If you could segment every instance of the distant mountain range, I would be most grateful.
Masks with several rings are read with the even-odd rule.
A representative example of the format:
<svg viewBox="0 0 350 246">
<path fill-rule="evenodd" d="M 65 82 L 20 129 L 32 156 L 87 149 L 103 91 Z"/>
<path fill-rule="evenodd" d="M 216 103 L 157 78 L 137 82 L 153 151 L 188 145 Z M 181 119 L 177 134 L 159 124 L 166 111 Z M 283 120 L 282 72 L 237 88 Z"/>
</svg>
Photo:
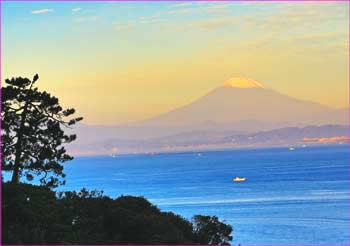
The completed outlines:
<svg viewBox="0 0 350 246">
<path fill-rule="evenodd" d="M 348 126 L 340 125 L 325 125 L 321 126 L 308 126 L 303 128 L 295 127 L 289 127 L 266 131 L 244 134 L 232 134 L 231 132 L 223 131 L 211 132 L 201 131 L 185 132 L 181 134 L 143 140 L 125 140 L 112 138 L 92 143 L 73 143 L 68 146 L 69 151 L 77 155 L 99 155 L 129 153 L 144 153 L 193 150 L 204 150 L 230 148 L 245 147 L 291 146 L 297 146 L 321 144 L 343 144 L 348 143 L 349 139 L 348 134 Z"/>
<path fill-rule="evenodd" d="M 92 126 L 81 124 L 73 131 L 78 134 L 78 140 L 68 148 L 77 153 L 86 154 L 95 154 L 158 151 L 177 150 L 175 149 L 214 148 L 240 146 L 274 145 L 300 142 L 302 138 L 321 138 L 347 136 L 348 114 L 348 109 L 334 109 L 317 103 L 300 100 L 281 94 L 273 90 L 264 88 L 259 82 L 244 78 L 234 78 L 229 80 L 222 86 L 211 91 L 206 95 L 189 104 L 169 112 L 146 120 L 125 125 L 111 126 Z"/>
<path fill-rule="evenodd" d="M 348 137 L 349 130 L 348 126 L 334 125 L 324 125 L 322 126 L 309 126 L 302 128 L 294 127 L 290 127 L 260 132 L 244 135 L 235 135 L 226 137 L 222 139 L 223 142 L 235 144 L 243 146 L 244 145 L 259 145 L 257 146 L 265 145 L 269 146 L 280 145 L 310 144 L 331 143 L 345 143 L 348 141 Z"/>
</svg>

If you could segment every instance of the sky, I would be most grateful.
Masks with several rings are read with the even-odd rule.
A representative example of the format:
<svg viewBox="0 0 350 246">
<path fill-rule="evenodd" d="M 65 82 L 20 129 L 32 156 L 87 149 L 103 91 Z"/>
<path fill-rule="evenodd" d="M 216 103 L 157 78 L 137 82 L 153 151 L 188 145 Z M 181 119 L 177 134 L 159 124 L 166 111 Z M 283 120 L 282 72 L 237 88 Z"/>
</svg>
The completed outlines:
<svg viewBox="0 0 350 246">
<path fill-rule="evenodd" d="M 58 97 L 63 106 L 75 108 L 86 124 L 119 124 L 142 120 L 187 104 L 204 95 L 233 77 L 246 77 L 257 81 L 266 87 L 296 98 L 320 103 L 335 108 L 348 107 L 348 48 L 349 28 L 348 22 L 349 8 L 347 2 L 152 2 L 12 2 L 6 1 L 2 3 L 2 48 L 2 78 L 21 77 L 32 77 L 35 73 L 39 73 L 38 87 Z"/>
</svg>

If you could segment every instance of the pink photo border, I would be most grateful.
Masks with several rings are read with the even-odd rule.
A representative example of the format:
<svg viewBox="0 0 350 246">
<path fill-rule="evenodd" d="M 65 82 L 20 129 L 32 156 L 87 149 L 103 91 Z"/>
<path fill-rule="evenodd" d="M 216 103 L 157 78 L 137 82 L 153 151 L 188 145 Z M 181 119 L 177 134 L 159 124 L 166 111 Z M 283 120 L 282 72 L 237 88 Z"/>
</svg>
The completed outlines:
<svg viewBox="0 0 350 246">
<path fill-rule="evenodd" d="M 2 73 L 2 69 L 3 65 L 2 60 L 2 2 L 348 2 L 348 45 L 348 65 L 347 63 L 348 71 L 348 108 L 350 108 L 350 0 L 191 0 L 128 0 L 55 0 L 0 0 L 0 88 L 2 88 L 2 82 L 3 78 Z M 0 245 L 5 245 L 2 242 L 2 209 L 0 209 Z M 0 182 L 0 208 L 2 205 L 2 182 Z M 319 246 L 319 245 L 277 245 L 274 244 L 273 246 Z M 327 245 L 330 246 L 350 246 L 350 240 L 348 245 Z M 348 136 L 350 136 L 350 125 L 348 125 Z M 348 112 L 348 121 L 350 124 L 350 112 Z M 349 148 L 349 168 L 350 166 L 350 146 Z M 2 154 L 1 144 L 0 147 L 0 158 Z M 0 90 L 0 103 L 2 99 L 2 95 Z M 349 218 L 350 216 L 350 202 L 349 204 Z M 257 245 L 260 246 L 271 246 L 273 245 Z M 350 168 L 349 170 L 349 181 L 350 179 Z M 350 233 L 350 222 L 349 224 L 349 235 Z M 28 246 L 37 246 L 35 245 L 25 245 Z M 254 246 L 252 245 L 243 245 L 246 246 Z M 0 122 L 0 130 L 1 128 L 1 120 Z M 1 135 L 0 137 L 0 144 L 1 142 Z M 0 173 L 1 171 L 1 164 L 0 166 Z M 94 246 L 93 244 L 88 246 Z M 103 246 L 102 244 L 97 246 Z M 130 245 L 124 245 L 126 246 L 131 246 Z M 0 111 L 1 113 L 1 106 Z M 350 192 L 350 186 L 349 189 Z"/>
</svg>

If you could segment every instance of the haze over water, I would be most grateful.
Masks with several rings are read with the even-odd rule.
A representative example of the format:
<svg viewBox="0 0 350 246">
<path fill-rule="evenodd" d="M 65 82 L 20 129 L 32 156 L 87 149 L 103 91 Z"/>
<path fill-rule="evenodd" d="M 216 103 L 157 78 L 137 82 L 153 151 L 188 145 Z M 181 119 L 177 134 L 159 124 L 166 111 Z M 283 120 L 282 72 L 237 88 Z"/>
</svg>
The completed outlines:
<svg viewBox="0 0 350 246">
<path fill-rule="evenodd" d="M 345 245 L 349 243 L 349 190 L 349 149 L 347 145 L 299 148 L 292 152 L 287 148 L 261 149 L 251 149 L 224 151 L 176 153 L 167 153 L 152 155 L 121 155 L 115 158 L 103 156 L 97 157 L 80 157 L 66 165 L 67 185 L 59 189 L 71 190 L 83 188 L 104 190 L 104 194 L 114 198 L 123 194 L 127 195 L 144 196 L 164 211 L 172 211 L 190 219 L 195 214 L 215 215 L 233 226 L 233 244 L 284 244 Z M 236 176 L 247 177 L 247 182 L 235 183 L 231 180 Z"/>
</svg>

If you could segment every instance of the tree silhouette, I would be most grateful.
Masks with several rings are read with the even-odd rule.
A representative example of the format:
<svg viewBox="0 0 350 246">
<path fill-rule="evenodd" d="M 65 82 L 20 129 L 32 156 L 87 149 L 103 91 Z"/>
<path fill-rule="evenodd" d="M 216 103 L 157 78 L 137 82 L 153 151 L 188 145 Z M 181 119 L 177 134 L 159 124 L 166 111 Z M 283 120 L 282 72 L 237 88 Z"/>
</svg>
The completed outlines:
<svg viewBox="0 0 350 246">
<path fill-rule="evenodd" d="M 15 185 L 9 182 L 2 185 L 2 244 L 7 245 L 117 245 L 137 244 L 142 245 L 194 245 L 215 244 L 219 245 L 228 244 L 232 237 L 227 236 L 232 230 L 231 226 L 217 221 L 217 217 L 203 216 L 196 215 L 197 221 L 195 225 L 186 219 L 171 212 L 163 212 L 143 197 L 123 196 L 113 199 L 103 195 L 102 191 L 90 191 L 83 189 L 79 192 L 74 191 L 56 192 L 45 187 L 28 184 Z M 198 218 L 200 222 L 200 228 L 198 228 Z"/>
<path fill-rule="evenodd" d="M 193 222 L 196 239 L 200 244 L 223 245 L 230 245 L 228 242 L 232 240 L 232 236 L 230 236 L 233 230 L 231 225 L 228 225 L 219 221 L 217 216 L 209 216 L 195 215 L 193 218 Z"/>
<path fill-rule="evenodd" d="M 59 104 L 59 100 L 45 91 L 41 92 L 34 85 L 39 77 L 36 73 L 32 80 L 20 77 L 4 80 L 8 86 L 2 88 L 1 134 L 2 138 L 1 144 L 2 150 L 2 170 L 7 171 L 12 171 L 12 183 L 19 183 L 20 177 L 25 176 L 28 180 L 32 180 L 34 175 L 39 176 L 41 184 L 50 187 L 56 187 L 60 184 L 64 184 L 64 180 L 58 179 L 65 177 L 61 163 L 74 159 L 67 154 L 65 149 L 62 145 L 73 141 L 77 138 L 75 134 L 66 135 L 60 126 L 68 127 L 83 119 L 82 117 L 74 118 L 70 116 L 74 114 L 75 109 L 71 108 L 64 110 Z"/>
</svg>

